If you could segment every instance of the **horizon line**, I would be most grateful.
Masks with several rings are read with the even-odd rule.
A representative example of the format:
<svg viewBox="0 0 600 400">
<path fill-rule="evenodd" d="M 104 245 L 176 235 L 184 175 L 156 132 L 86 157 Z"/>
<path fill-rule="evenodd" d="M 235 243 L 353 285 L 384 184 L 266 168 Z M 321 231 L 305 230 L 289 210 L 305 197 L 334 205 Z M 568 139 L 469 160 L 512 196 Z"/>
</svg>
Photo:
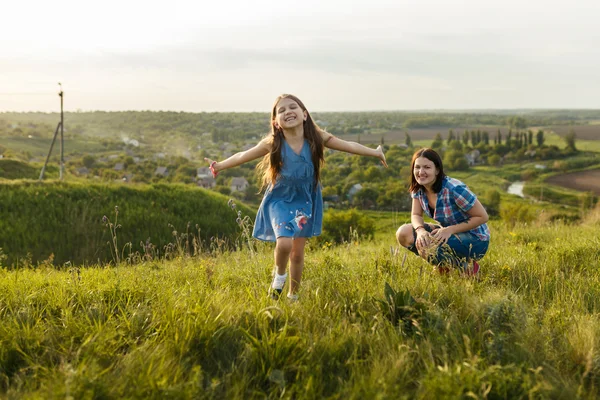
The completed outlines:
<svg viewBox="0 0 600 400">
<path fill-rule="evenodd" d="M 373 112 L 455 112 L 486 112 L 499 111 L 503 112 L 520 111 L 600 111 L 600 108 L 584 108 L 552 107 L 539 108 L 531 107 L 524 107 L 522 108 L 435 108 L 429 109 L 425 108 L 407 109 L 373 109 L 351 110 L 322 110 L 318 111 L 312 110 L 308 110 L 312 113 L 350 113 Z M 103 110 L 99 109 L 93 110 L 85 110 L 78 109 L 74 110 L 64 110 L 65 113 L 93 113 L 97 112 L 114 113 L 137 112 L 174 113 L 202 114 L 200 113 L 262 113 L 269 114 L 269 111 L 237 111 L 233 110 L 209 111 L 193 111 L 166 109 L 138 109 L 116 110 Z M 17 114 L 38 113 L 47 114 L 60 113 L 60 110 L 56 111 L 52 111 L 30 110 L 26 111 L 4 110 L 0 110 L 0 114 Z"/>
</svg>

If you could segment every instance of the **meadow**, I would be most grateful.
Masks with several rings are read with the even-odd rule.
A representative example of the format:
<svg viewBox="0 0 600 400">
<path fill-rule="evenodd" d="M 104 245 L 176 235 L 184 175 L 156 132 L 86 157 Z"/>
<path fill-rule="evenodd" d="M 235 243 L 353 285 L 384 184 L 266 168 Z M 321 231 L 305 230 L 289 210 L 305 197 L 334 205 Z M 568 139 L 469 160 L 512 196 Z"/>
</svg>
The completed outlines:
<svg viewBox="0 0 600 400">
<path fill-rule="evenodd" d="M 597 270 L 600 260 L 600 208 L 595 208 L 578 224 L 549 223 L 513 224 L 492 220 L 492 246 L 482 263 L 479 279 L 467 278 L 455 272 L 442 276 L 424 261 L 397 248 L 394 239 L 395 226 L 408 221 L 408 214 L 395 213 L 382 220 L 374 240 L 364 240 L 358 233 L 341 245 L 309 240 L 304 278 L 298 302 L 274 301 L 267 297 L 272 261 L 272 246 L 259 242 L 232 252 L 215 244 L 210 251 L 192 257 L 184 254 L 170 260 L 157 258 L 133 264 L 57 267 L 42 264 L 14 270 L 0 269 L 0 392 L 5 399 L 112 398 L 176 399 L 195 398 L 345 398 L 498 398 L 597 398 L 600 382 L 600 277 Z"/>
<path fill-rule="evenodd" d="M 501 166 L 483 165 L 450 174 L 468 183 L 491 213 L 492 242 L 477 278 L 466 277 L 455 271 L 442 275 L 426 262 L 398 247 L 393 236 L 398 226 L 411 220 L 407 212 L 360 211 L 372 231 L 350 230 L 341 243 L 332 242 L 326 226 L 323 237 L 309 241 L 299 302 L 275 301 L 267 297 L 272 269 L 273 246 L 249 238 L 248 219 L 236 221 L 237 209 L 252 217 L 253 212 L 241 204 L 233 213 L 226 196 L 183 185 L 94 183 L 68 175 L 69 182 L 35 182 L 40 166 L 5 159 L 0 167 L 0 205 L 0 398 L 15 399 L 213 399 L 218 398 L 355 399 L 372 398 L 429 399 L 598 398 L 600 390 L 600 235 L 600 203 L 592 196 L 546 184 L 547 176 L 597 168 L 595 155 L 581 153 L 568 159 L 542 160 L 553 172 L 538 172 L 535 159 Z M 89 150 L 103 156 L 125 151 L 116 136 L 128 134 L 130 115 L 94 113 L 68 116 L 81 125 L 67 137 L 74 160 Z M 226 124 L 213 115 L 134 113 L 135 131 L 159 133 L 177 120 L 182 132 L 170 133 L 170 144 L 179 134 L 186 142 L 205 144 L 203 118 L 214 119 L 222 125 L 214 136 L 238 131 L 238 120 Z M 7 148 L 23 150 L 23 160 L 41 156 L 48 137 L 35 136 L 36 126 L 21 124 L 29 115 L 10 116 L 23 126 L 22 136 L 3 141 Z M 404 143 L 405 131 L 383 127 L 359 136 L 362 143 Z M 346 168 L 323 178 L 336 183 L 350 169 L 355 173 L 369 170 L 357 160 L 332 158 L 327 168 Z M 417 127 L 407 130 L 416 144 L 428 146 L 438 132 L 447 137 L 448 128 Z M 358 114 L 327 115 L 346 132 L 368 118 Z M 393 173 L 392 182 L 401 182 L 406 155 L 396 148 L 387 173 Z M 203 224 L 204 242 L 190 250 L 186 221 Z M 504 193 L 508 184 L 526 177 L 526 200 Z M 594 134 L 576 141 L 579 150 L 600 151 Z M 564 147 L 563 131 L 546 131 L 546 144 Z M 249 114 L 258 133 L 265 116 Z M 48 178 L 57 178 L 57 167 L 51 164 Z M 41 125 L 56 116 L 39 115 Z M 543 118 L 560 119 L 563 115 L 558 111 Z M 405 187 L 398 186 L 398 196 L 406 196 Z M 358 134 L 340 135 L 357 141 Z M 401 122 L 405 115 L 389 114 Z M 115 204 L 121 213 L 117 224 Z"/>
<path fill-rule="evenodd" d="M 576 145 L 578 149 L 587 151 L 600 152 L 600 125 L 592 125 L 593 129 L 585 130 L 581 130 L 582 127 L 571 127 L 574 131 L 577 137 Z M 553 131 L 547 131 L 545 144 L 549 145 L 564 146 L 564 140 L 563 138 L 565 134 L 569 133 L 570 130 L 554 128 L 562 134 L 559 134 Z"/>
</svg>

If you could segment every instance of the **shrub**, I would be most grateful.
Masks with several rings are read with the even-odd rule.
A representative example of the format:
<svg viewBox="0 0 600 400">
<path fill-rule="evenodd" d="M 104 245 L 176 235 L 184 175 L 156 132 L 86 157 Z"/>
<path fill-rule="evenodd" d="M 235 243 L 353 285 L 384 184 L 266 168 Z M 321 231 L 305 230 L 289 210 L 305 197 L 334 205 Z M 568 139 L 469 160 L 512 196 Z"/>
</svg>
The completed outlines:
<svg viewBox="0 0 600 400">
<path fill-rule="evenodd" d="M 514 225 L 517 223 L 529 223 L 533 222 L 536 218 L 535 211 L 529 206 L 524 204 L 512 203 L 501 205 L 500 210 L 500 215 L 503 221 L 510 225 Z"/>
<path fill-rule="evenodd" d="M 346 241 L 352 241 L 354 235 L 361 237 L 373 238 L 375 229 L 375 225 L 373 220 L 354 209 L 343 211 L 329 210 L 325 213 L 323 223 L 324 229 L 320 240 L 336 243 L 340 243 Z"/>
<path fill-rule="evenodd" d="M 486 191 L 481 201 L 487 211 L 488 215 L 493 216 L 497 216 L 499 213 L 501 200 L 501 196 L 499 191 L 495 189 L 491 189 Z"/>
</svg>

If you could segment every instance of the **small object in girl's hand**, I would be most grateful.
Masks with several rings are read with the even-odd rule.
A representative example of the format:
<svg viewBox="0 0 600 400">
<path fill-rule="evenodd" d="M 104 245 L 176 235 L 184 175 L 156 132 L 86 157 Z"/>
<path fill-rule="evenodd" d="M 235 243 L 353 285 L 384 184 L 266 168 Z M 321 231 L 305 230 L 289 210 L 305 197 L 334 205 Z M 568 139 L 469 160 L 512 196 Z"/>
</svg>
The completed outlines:
<svg viewBox="0 0 600 400">
<path fill-rule="evenodd" d="M 216 170 L 215 172 L 214 165 L 218 162 L 214 161 L 210 164 L 210 166 L 209 167 L 211 172 L 213 176 L 213 178 L 216 178 L 218 174 L 218 173 Z"/>
</svg>

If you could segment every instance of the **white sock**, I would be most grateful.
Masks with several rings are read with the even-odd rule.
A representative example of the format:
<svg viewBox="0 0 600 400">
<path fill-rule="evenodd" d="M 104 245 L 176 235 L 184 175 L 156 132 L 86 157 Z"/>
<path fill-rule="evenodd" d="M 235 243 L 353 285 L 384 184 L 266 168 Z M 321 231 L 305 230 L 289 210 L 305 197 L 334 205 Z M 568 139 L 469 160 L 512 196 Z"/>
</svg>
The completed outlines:
<svg viewBox="0 0 600 400">
<path fill-rule="evenodd" d="M 298 294 L 294 294 L 288 293 L 287 298 L 291 301 L 293 302 L 298 301 Z"/>
<path fill-rule="evenodd" d="M 285 284 L 287 277 L 287 272 L 282 275 L 280 275 L 275 271 L 273 280 L 272 284 L 272 288 L 282 290 Z"/>
</svg>

